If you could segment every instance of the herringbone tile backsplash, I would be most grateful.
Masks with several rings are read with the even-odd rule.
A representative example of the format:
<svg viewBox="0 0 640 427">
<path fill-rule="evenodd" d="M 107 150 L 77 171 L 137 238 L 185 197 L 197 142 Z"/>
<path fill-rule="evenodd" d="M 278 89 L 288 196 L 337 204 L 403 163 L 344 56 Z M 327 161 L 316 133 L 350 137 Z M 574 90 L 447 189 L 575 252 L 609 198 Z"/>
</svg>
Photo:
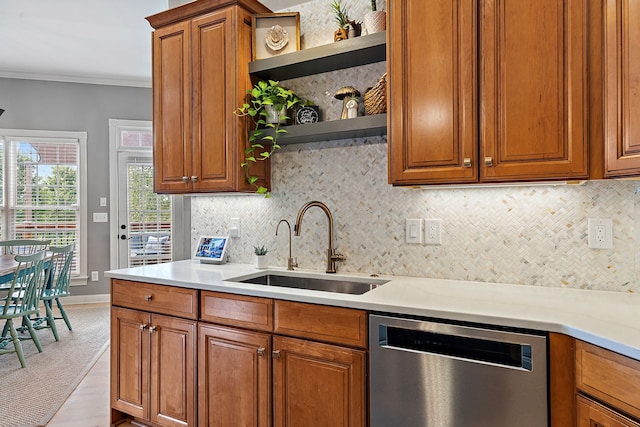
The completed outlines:
<svg viewBox="0 0 640 427">
<path fill-rule="evenodd" d="M 288 239 L 286 226 L 275 236 L 277 221 L 287 219 L 293 226 L 299 207 L 311 200 L 321 200 L 329 206 L 335 218 L 335 247 L 348 258 L 337 266 L 340 271 L 399 275 L 631 292 L 640 292 L 640 184 L 632 181 L 591 181 L 581 185 L 552 186 L 432 188 L 418 190 L 393 187 L 387 183 L 387 145 L 384 137 L 283 146 L 272 159 L 272 198 L 239 195 L 194 197 L 192 203 L 192 245 L 203 234 L 226 234 L 231 218 L 241 218 L 241 237 L 231 241 L 231 262 L 252 263 L 253 245 L 263 244 L 270 248 L 270 265 L 286 266 Z M 332 95 L 338 87 L 351 84 L 362 91 L 375 83 L 384 70 L 384 63 L 286 81 L 286 85 L 319 104 L 326 119 L 333 120 L 339 117 L 341 105 Z M 312 209 L 305 215 L 301 236 L 293 238 L 293 252 L 302 268 L 324 270 L 328 236 L 327 219 L 320 209 Z M 334 28 L 327 1 L 315 0 L 296 7 L 301 13 L 301 28 L 306 47 L 331 42 Z M 442 246 L 410 245 L 405 243 L 405 218 L 442 218 Z M 612 218 L 614 226 L 614 246 L 612 250 L 594 250 L 587 247 L 587 218 Z M 368 1 L 342 0 L 360 21 L 369 6 Z M 378 1 L 378 10 L 385 8 L 383 2 Z"/>
</svg>

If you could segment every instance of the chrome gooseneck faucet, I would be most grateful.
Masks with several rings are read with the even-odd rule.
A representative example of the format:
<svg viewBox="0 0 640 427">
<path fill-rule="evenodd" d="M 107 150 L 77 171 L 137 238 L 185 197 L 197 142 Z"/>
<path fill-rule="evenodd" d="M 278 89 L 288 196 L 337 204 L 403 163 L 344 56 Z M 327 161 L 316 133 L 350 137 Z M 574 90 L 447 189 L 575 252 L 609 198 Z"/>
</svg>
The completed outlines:
<svg viewBox="0 0 640 427">
<path fill-rule="evenodd" d="M 290 271 L 294 270 L 294 267 L 298 267 L 297 260 L 296 262 L 292 256 L 292 238 L 291 227 L 288 221 L 284 219 L 281 219 L 278 224 L 276 228 L 276 236 L 278 235 L 278 231 L 280 224 L 284 222 L 287 225 L 289 233 L 289 254 L 287 264 L 287 270 L 291 270 Z"/>
<path fill-rule="evenodd" d="M 312 201 L 305 204 L 298 213 L 295 225 L 294 226 L 294 231 L 296 236 L 300 236 L 302 219 L 306 211 L 310 208 L 315 206 L 323 210 L 327 216 L 328 220 L 328 237 L 327 266 L 326 273 L 336 273 L 336 261 L 342 261 L 346 259 L 343 254 L 336 254 L 333 244 L 333 217 L 328 207 L 324 203 L 317 201 Z"/>
</svg>

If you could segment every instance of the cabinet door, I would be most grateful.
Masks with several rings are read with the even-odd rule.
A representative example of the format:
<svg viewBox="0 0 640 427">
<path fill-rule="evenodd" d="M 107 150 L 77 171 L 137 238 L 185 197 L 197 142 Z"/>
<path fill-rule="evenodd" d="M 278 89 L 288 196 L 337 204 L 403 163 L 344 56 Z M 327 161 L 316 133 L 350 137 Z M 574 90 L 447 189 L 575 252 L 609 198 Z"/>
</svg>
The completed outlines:
<svg viewBox="0 0 640 427">
<path fill-rule="evenodd" d="M 629 0 L 605 0 L 604 11 L 604 75 L 605 87 L 604 93 L 605 113 L 605 152 L 606 176 L 619 176 L 640 175 L 640 123 L 637 119 L 640 115 L 640 58 L 637 54 L 640 50 L 640 2 Z"/>
<path fill-rule="evenodd" d="M 196 421 L 196 322 L 172 317 L 157 315 L 152 315 L 150 328 L 151 348 L 150 404 L 151 421 L 159 425 L 172 427 L 181 426 L 194 426 Z"/>
<path fill-rule="evenodd" d="M 615 412 L 610 410 L 603 406 L 582 396 L 577 396 L 577 411 L 578 427 L 640 427 L 640 424 L 637 423 Z"/>
<path fill-rule="evenodd" d="M 172 192 L 186 192 L 191 189 L 192 163 L 191 143 L 192 139 L 191 106 L 192 101 L 191 90 L 192 85 L 191 74 L 191 66 L 190 31 L 189 22 L 181 22 L 156 30 L 153 34 L 153 121 L 154 191 L 159 193 Z"/>
<path fill-rule="evenodd" d="M 199 324 L 198 369 L 198 421 L 200 427 L 223 427 L 230 426 L 255 427 L 267 427 L 271 425 L 271 378 L 270 335 L 266 334 L 204 324 Z"/>
<path fill-rule="evenodd" d="M 587 131 L 586 52 L 587 0 L 481 0 L 480 21 L 480 142 L 481 181 L 512 181 L 546 179 L 587 178 Z"/>
<path fill-rule="evenodd" d="M 366 425 L 366 388 L 365 384 L 366 362 L 366 353 L 362 351 L 297 339 L 278 336 L 273 336 L 274 409 L 274 426 L 279 427 L 313 426 L 318 427 L 358 427 Z"/>
<path fill-rule="evenodd" d="M 111 407 L 136 417 L 149 420 L 148 390 L 149 380 L 149 338 L 148 329 L 150 322 L 150 314 L 138 311 L 119 308 L 111 308 L 111 338 L 110 342 L 111 360 L 111 389 L 110 393 Z"/>
<path fill-rule="evenodd" d="M 407 0 L 389 2 L 389 41 L 387 50 L 390 100 L 388 143 L 389 151 L 389 179 L 392 184 L 413 184 L 475 182 L 478 178 L 477 150 L 476 45 L 476 0 Z"/>
<path fill-rule="evenodd" d="M 235 83 L 236 77 L 234 60 L 236 51 L 232 8 L 227 8 L 192 20 L 194 102 L 193 165 L 194 175 L 198 179 L 192 184 L 195 191 L 217 190 L 222 191 L 230 191 L 234 189 L 234 177 L 233 173 L 236 161 L 233 152 L 235 134 L 233 130 L 234 118 Z"/>
</svg>

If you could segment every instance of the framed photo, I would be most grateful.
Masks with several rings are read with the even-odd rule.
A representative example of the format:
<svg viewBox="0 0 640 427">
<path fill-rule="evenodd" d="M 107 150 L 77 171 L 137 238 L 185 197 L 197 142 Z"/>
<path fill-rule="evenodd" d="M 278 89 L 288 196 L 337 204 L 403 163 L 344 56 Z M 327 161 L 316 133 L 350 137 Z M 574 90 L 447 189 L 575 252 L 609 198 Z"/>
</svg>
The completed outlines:
<svg viewBox="0 0 640 427">
<path fill-rule="evenodd" d="M 226 255 L 229 244 L 229 236 L 203 236 L 200 237 L 194 257 L 195 259 L 199 259 L 201 263 L 222 263 L 226 262 Z"/>
<path fill-rule="evenodd" d="M 253 36 L 252 53 L 252 60 L 271 58 L 271 57 L 300 50 L 300 16 L 299 12 L 285 13 L 255 14 L 252 18 L 252 32 Z"/>
</svg>

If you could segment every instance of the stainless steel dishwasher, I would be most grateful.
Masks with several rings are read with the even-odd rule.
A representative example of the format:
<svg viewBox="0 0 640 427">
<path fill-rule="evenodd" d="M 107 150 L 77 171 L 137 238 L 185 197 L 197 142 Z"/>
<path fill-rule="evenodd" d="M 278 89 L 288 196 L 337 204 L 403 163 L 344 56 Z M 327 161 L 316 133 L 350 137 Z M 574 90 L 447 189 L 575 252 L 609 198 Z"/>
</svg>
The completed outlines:
<svg viewBox="0 0 640 427">
<path fill-rule="evenodd" d="M 370 321 L 370 426 L 376 427 L 548 427 L 547 336 L 533 331 L 511 331 L 486 328 L 482 326 L 449 324 L 427 320 L 392 317 L 371 314 Z"/>
</svg>

